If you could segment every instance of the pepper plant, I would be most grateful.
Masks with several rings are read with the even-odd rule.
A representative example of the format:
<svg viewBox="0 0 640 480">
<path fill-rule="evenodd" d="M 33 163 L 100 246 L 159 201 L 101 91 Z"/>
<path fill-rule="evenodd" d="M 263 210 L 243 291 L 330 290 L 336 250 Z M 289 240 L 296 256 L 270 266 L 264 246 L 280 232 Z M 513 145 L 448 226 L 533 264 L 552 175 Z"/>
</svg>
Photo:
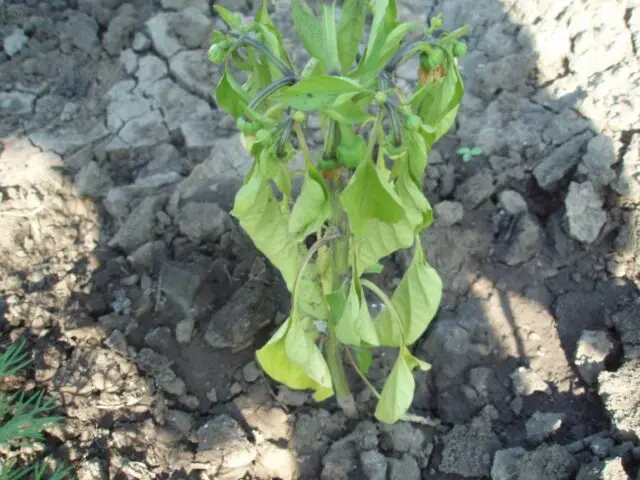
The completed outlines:
<svg viewBox="0 0 640 480">
<path fill-rule="evenodd" d="M 435 270 L 426 262 L 419 234 L 432 223 L 432 209 L 423 192 L 423 178 L 432 145 L 452 127 L 464 91 L 456 59 L 467 52 L 462 40 L 466 27 L 450 32 L 442 31 L 442 19 L 437 15 L 426 25 L 398 21 L 396 0 L 352 0 L 319 2 L 317 14 L 302 0 L 291 1 L 294 27 L 311 60 L 298 72 L 286 51 L 281 33 L 270 19 L 266 0 L 250 22 L 222 7 L 215 7 L 226 27 L 213 32 L 209 60 L 225 65 L 215 93 L 218 104 L 235 118 L 245 147 L 255 160 L 236 197 L 232 213 L 257 247 L 280 272 L 292 297 L 289 316 L 257 354 L 258 365 L 273 379 L 293 389 L 313 391 L 318 402 L 334 396 L 346 415 L 356 416 L 356 405 L 346 377 L 345 363 L 349 362 L 378 398 L 375 417 L 389 424 L 405 418 L 415 390 L 414 369 L 428 370 L 429 365 L 412 354 L 410 348 L 425 331 L 441 303 L 442 282 Z M 399 250 L 413 248 L 413 260 L 391 297 L 367 277 L 381 270 L 380 260 Z M 366 376 L 372 357 L 372 348 L 397 347 L 397 358 L 381 392 L 377 392 Z M 394 74 L 398 67 L 417 55 L 416 88 L 409 92 L 397 87 Z M 309 114 L 319 115 L 324 135 L 323 147 L 316 152 L 309 149 L 304 128 Z M 365 297 L 365 289 L 378 297 L 386 307 L 373 319 Z M 290 165 L 299 152 L 304 158 L 304 170 L 295 170 Z M 291 186 L 295 175 L 303 178 L 299 193 Z M 416 34 L 417 41 L 404 41 L 410 32 Z"/>
</svg>

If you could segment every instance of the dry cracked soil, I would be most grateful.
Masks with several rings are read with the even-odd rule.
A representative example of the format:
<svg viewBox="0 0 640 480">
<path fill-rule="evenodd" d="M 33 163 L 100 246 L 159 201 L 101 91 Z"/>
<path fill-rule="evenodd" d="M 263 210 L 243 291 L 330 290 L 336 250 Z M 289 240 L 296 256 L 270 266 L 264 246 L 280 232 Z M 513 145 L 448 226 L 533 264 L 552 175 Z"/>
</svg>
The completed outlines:
<svg viewBox="0 0 640 480">
<path fill-rule="evenodd" d="M 43 388 L 56 400 L 62 424 L 47 429 L 42 447 L 0 451 L 0 458 L 25 462 L 46 456 L 73 466 L 78 479 L 360 479 L 395 480 L 489 478 L 496 480 L 535 479 L 638 479 L 640 463 L 640 216 L 640 4 L 635 0 L 399 0 L 401 17 L 424 23 L 430 14 L 443 11 L 446 28 L 470 24 L 469 53 L 460 63 L 467 90 L 457 123 L 431 154 L 425 188 L 437 218 L 422 240 L 428 257 L 445 281 L 442 308 L 415 350 L 434 367 L 418 376 L 412 412 L 437 420 L 436 427 L 407 422 L 385 427 L 372 418 L 374 400 L 362 384 L 354 383 L 361 415 L 357 421 L 345 418 L 332 400 L 316 405 L 308 395 L 270 383 L 253 361 L 253 352 L 285 316 L 288 301 L 278 276 L 229 216 L 233 195 L 250 163 L 240 145 L 234 123 L 216 105 L 212 90 L 221 70 L 206 59 L 209 31 L 218 23 L 205 0 L 0 0 L 0 326 L 3 342 L 26 337 L 34 363 L 22 374 L 3 383 L 2 390 Z M 306 59 L 290 25 L 290 1 L 274 1 L 273 16 L 296 63 Z M 393 287 L 408 262 L 405 251 L 390 259 L 380 280 Z M 371 380 L 379 386 L 391 367 L 393 352 L 376 353 Z M 220 1 L 247 16 L 255 12 L 256 0 Z M 481 147 L 484 154 L 465 164 L 455 152 L 460 147 Z M 415 82 L 417 65 L 411 62 L 397 71 L 399 83 Z M 318 122 L 309 122 L 309 136 L 319 139 Z"/>
</svg>

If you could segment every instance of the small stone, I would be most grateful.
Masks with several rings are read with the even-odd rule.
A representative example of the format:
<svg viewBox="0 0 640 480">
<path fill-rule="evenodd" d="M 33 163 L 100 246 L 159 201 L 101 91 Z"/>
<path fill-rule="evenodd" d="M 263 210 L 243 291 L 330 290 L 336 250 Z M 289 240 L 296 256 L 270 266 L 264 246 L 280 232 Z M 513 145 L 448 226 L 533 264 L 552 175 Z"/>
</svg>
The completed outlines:
<svg viewBox="0 0 640 480">
<path fill-rule="evenodd" d="M 195 461 L 211 463 L 226 469 L 234 469 L 249 466 L 255 459 L 257 455 L 256 447 L 248 440 L 241 426 L 232 418 L 226 414 L 222 414 L 207 422 L 197 431 L 198 445 Z"/>
<path fill-rule="evenodd" d="M 111 184 L 111 179 L 108 174 L 94 161 L 90 161 L 76 174 L 75 181 L 76 189 L 79 196 L 97 198 L 105 195 Z"/>
<path fill-rule="evenodd" d="M 445 228 L 452 226 L 462 221 L 464 214 L 464 210 L 461 203 L 449 201 L 444 201 L 439 203 L 434 207 L 435 217 L 438 226 Z"/>
<path fill-rule="evenodd" d="M 388 463 L 386 457 L 377 451 L 367 451 L 360 454 L 360 462 L 362 470 L 367 480 L 386 480 L 387 478 Z"/>
<path fill-rule="evenodd" d="M 230 216 L 215 203 L 203 203 L 189 202 L 180 210 L 177 221 L 181 233 L 188 237 L 191 241 L 197 244 L 208 242 L 214 242 L 218 240 L 224 232 L 233 228 L 233 224 Z"/>
<path fill-rule="evenodd" d="M 156 328 L 148 332 L 144 337 L 145 343 L 154 349 L 164 351 L 170 346 L 171 342 L 171 332 L 170 328 L 165 326 Z"/>
<path fill-rule="evenodd" d="M 181 433 L 186 437 L 188 437 L 193 427 L 193 418 L 188 413 L 178 410 L 168 410 L 166 417 L 166 420 L 169 426 Z"/>
<path fill-rule="evenodd" d="M 304 391 L 299 391 L 293 390 L 283 385 L 279 388 L 278 393 L 278 400 L 284 404 L 289 406 L 298 407 L 303 406 L 308 399 L 308 394 Z"/>
<path fill-rule="evenodd" d="M 236 396 L 243 392 L 243 388 L 241 384 L 237 382 L 235 382 L 231 385 L 230 390 L 230 392 L 232 396 Z"/>
<path fill-rule="evenodd" d="M 171 261 L 166 261 L 163 266 L 161 272 L 162 281 L 160 287 L 170 301 L 174 302 L 177 306 L 181 307 L 185 316 L 190 316 L 196 294 L 206 276 L 206 272 L 204 268 L 196 264 L 187 264 Z"/>
<path fill-rule="evenodd" d="M 420 469 L 416 460 L 410 454 L 404 454 L 400 459 L 388 458 L 389 480 L 420 480 L 421 476 Z"/>
<path fill-rule="evenodd" d="M 261 371 L 259 367 L 254 360 L 243 367 L 243 377 L 246 382 L 251 383 L 255 382 L 261 375 Z"/>
<path fill-rule="evenodd" d="M 17 115 L 32 114 L 34 103 L 37 95 L 29 93 L 14 91 L 10 92 L 0 92 L 0 111 L 4 114 L 12 114 Z"/>
<path fill-rule="evenodd" d="M 519 416 L 522 411 L 523 407 L 523 401 L 522 397 L 518 396 L 516 396 L 510 403 L 509 405 L 511 409 L 515 414 Z"/>
<path fill-rule="evenodd" d="M 106 51 L 113 56 L 119 55 L 126 43 L 132 38 L 136 28 L 136 19 L 126 14 L 119 14 L 111 21 L 107 30 L 103 38 L 103 45 Z"/>
<path fill-rule="evenodd" d="M 135 268 L 139 270 L 151 270 L 157 265 L 161 264 L 168 257 L 169 253 L 165 242 L 161 240 L 148 242 L 140 246 L 129 255 L 127 257 L 128 262 Z"/>
<path fill-rule="evenodd" d="M 518 367 L 510 376 L 513 383 L 514 392 L 518 395 L 523 396 L 528 396 L 538 392 L 542 392 L 549 395 L 551 392 L 549 385 L 543 380 L 532 370 L 528 369 L 525 367 Z"/>
<path fill-rule="evenodd" d="M 526 423 L 526 432 L 528 441 L 535 443 L 539 443 L 551 436 L 561 427 L 564 416 L 563 414 L 550 412 L 543 413 L 543 412 L 536 411 Z"/>
<path fill-rule="evenodd" d="M 640 322 L 638 322 L 640 311 L 640 303 L 633 303 L 635 304 L 627 305 L 617 312 L 612 315 L 612 321 L 615 329 L 621 340 L 625 359 L 630 360 L 636 358 L 640 358 Z"/>
<path fill-rule="evenodd" d="M 289 448 L 283 447 L 267 442 L 266 442 L 258 448 L 260 448 L 257 461 L 258 469 L 255 475 L 259 478 L 279 478 L 283 480 L 294 480 L 298 478 L 298 468 L 296 456 Z"/>
<path fill-rule="evenodd" d="M 492 174 L 489 169 L 485 169 L 476 174 L 468 179 L 456 188 L 455 196 L 467 209 L 474 209 L 490 197 L 495 191 L 495 187 Z"/>
<path fill-rule="evenodd" d="M 150 48 L 151 44 L 151 40 L 147 36 L 140 32 L 136 32 L 134 36 L 132 44 L 132 48 L 135 52 L 140 53 L 146 52 Z"/>
<path fill-rule="evenodd" d="M 614 446 L 614 440 L 608 437 L 595 437 L 590 443 L 590 448 L 593 454 L 601 458 L 606 458 Z"/>
<path fill-rule="evenodd" d="M 121 52 L 120 57 L 120 63 L 124 70 L 128 75 L 134 74 L 138 67 L 138 59 L 136 55 L 132 49 L 126 49 Z"/>
<path fill-rule="evenodd" d="M 27 37 L 22 29 L 15 28 L 11 34 L 4 38 L 3 45 L 4 50 L 6 54 L 10 57 L 17 55 L 21 51 L 28 41 L 28 37 Z"/>
<path fill-rule="evenodd" d="M 580 166 L 587 174 L 592 183 L 597 186 L 609 185 L 615 178 L 615 172 L 611 169 L 616 159 L 616 149 L 612 138 L 604 135 L 598 135 L 590 140 L 587 145 L 587 152 L 583 157 Z"/>
<path fill-rule="evenodd" d="M 123 333 L 119 330 L 114 330 L 110 336 L 106 338 L 104 342 L 107 347 L 120 353 L 124 355 L 128 355 L 128 345 L 125 337 Z"/>
<path fill-rule="evenodd" d="M 614 346 L 605 331 L 597 331 L 585 330 L 578 341 L 576 350 L 574 363 L 584 381 L 589 385 L 593 385 L 597 383 L 598 375 L 605 370 L 605 361 L 612 351 Z"/>
<path fill-rule="evenodd" d="M 567 233 L 575 239 L 581 242 L 589 244 L 595 241 L 607 219 L 607 215 L 602 206 L 602 201 L 598 196 L 590 182 L 585 182 L 581 184 L 572 181 L 569 187 L 569 191 L 565 201 L 565 218 Z"/>
<path fill-rule="evenodd" d="M 119 247 L 126 252 L 130 253 L 143 244 L 153 239 L 155 235 L 155 228 L 156 212 L 163 200 L 161 197 L 147 197 L 135 208 L 109 243 L 110 248 Z"/>
<path fill-rule="evenodd" d="M 160 13 L 147 20 L 146 25 L 151 41 L 156 52 L 166 59 L 170 58 L 183 48 L 175 37 L 171 33 L 171 29 L 170 24 L 171 20 L 175 14 L 165 13 Z"/>
<path fill-rule="evenodd" d="M 164 391 L 168 393 L 179 397 L 180 396 L 186 394 L 186 385 L 183 380 L 177 377 L 175 373 L 167 365 L 165 367 L 159 370 L 154 376 L 157 385 Z"/>
<path fill-rule="evenodd" d="M 513 190 L 505 190 L 498 195 L 500 207 L 508 213 L 512 215 L 516 215 L 520 213 L 527 212 L 528 208 L 525 200 L 520 193 Z"/>
<path fill-rule="evenodd" d="M 586 132 L 570 140 L 562 145 L 541 161 L 533 170 L 533 174 L 539 186 L 546 191 L 554 191 L 563 185 L 580 160 L 579 154 L 580 150 L 586 141 L 590 139 L 592 135 Z"/>
<path fill-rule="evenodd" d="M 564 446 L 555 444 L 539 446 L 534 452 L 526 452 L 522 457 L 519 468 L 520 474 L 517 478 L 520 480 L 569 480 L 578 468 L 578 464 Z"/>
<path fill-rule="evenodd" d="M 422 431 L 408 423 L 403 422 L 399 422 L 391 425 L 383 425 L 383 430 L 390 443 L 391 448 L 396 452 L 401 453 L 409 453 L 415 456 L 419 456 L 423 450 L 423 445 L 425 441 L 425 437 Z"/>
<path fill-rule="evenodd" d="M 195 326 L 195 319 L 192 317 L 187 317 L 181 321 L 176 325 L 175 336 L 177 342 L 183 345 L 190 343 L 192 338 Z"/>
<path fill-rule="evenodd" d="M 491 470 L 491 480 L 512 480 L 518 478 L 520 461 L 526 452 L 523 448 L 519 447 L 501 450 L 500 450 L 495 453 Z"/>
<path fill-rule="evenodd" d="M 180 43 L 189 49 L 196 49 L 202 47 L 206 41 L 211 29 L 211 18 L 196 6 L 189 6 L 170 18 L 169 23 L 169 27 L 172 34 L 175 35 Z"/>
<path fill-rule="evenodd" d="M 216 389 L 214 388 L 212 388 L 206 395 L 209 400 L 213 403 L 217 403 L 218 399 L 218 395 Z"/>
<path fill-rule="evenodd" d="M 528 213 L 520 213 L 513 221 L 510 234 L 499 242 L 500 247 L 497 252 L 496 257 L 501 261 L 510 266 L 520 265 L 530 260 L 537 254 L 540 249 L 543 236 L 543 231 L 535 217 Z"/>
</svg>

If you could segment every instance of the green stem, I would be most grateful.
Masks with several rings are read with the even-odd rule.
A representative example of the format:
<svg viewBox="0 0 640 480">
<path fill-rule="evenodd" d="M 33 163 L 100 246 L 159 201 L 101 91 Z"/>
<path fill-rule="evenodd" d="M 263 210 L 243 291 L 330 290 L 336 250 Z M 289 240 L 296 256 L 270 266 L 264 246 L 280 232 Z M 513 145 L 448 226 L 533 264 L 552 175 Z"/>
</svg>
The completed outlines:
<svg viewBox="0 0 640 480">
<path fill-rule="evenodd" d="M 239 40 L 239 45 L 250 46 L 260 51 L 272 63 L 280 70 L 285 77 L 296 77 L 295 72 L 290 68 L 280 59 L 274 55 L 264 43 L 249 37 L 237 35 L 232 33 L 231 35 L 236 36 Z"/>
<path fill-rule="evenodd" d="M 381 397 L 380 393 L 377 390 L 366 377 L 364 373 L 362 372 L 357 364 L 353 358 L 349 349 L 346 349 L 346 355 L 348 359 L 352 366 L 358 374 L 363 381 L 376 397 L 379 400 Z"/>
<path fill-rule="evenodd" d="M 305 164 L 309 167 L 312 162 L 312 156 L 305 139 L 304 134 L 300 125 L 298 122 L 295 122 L 293 127 L 299 144 L 301 149 L 302 149 L 305 160 Z"/>
<path fill-rule="evenodd" d="M 403 344 L 405 343 L 405 336 L 404 327 L 401 321 L 400 315 L 395 306 L 389 297 L 376 284 L 371 281 L 367 279 L 361 279 L 362 285 L 367 288 L 371 291 L 384 303 L 385 307 L 389 310 L 392 317 L 397 324 L 401 337 Z"/>
<path fill-rule="evenodd" d="M 251 101 L 248 105 L 248 109 L 253 109 L 258 106 L 263 100 L 276 91 L 285 86 L 296 84 L 297 80 L 294 76 L 289 76 L 276 80 L 269 84 L 260 91 L 256 95 Z"/>
</svg>

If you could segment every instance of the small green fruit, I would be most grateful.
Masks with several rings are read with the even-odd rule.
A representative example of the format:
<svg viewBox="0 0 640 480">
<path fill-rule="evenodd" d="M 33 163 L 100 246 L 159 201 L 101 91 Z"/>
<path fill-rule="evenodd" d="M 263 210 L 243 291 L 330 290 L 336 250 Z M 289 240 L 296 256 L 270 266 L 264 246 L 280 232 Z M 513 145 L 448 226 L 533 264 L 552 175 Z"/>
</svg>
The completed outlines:
<svg viewBox="0 0 640 480">
<path fill-rule="evenodd" d="M 387 95 L 383 92 L 377 92 L 374 97 L 376 102 L 381 105 L 386 103 L 387 101 Z"/>
<path fill-rule="evenodd" d="M 465 43 L 458 41 L 457 40 L 455 44 L 454 44 L 452 52 L 455 57 L 461 57 L 463 56 L 467 53 L 468 49 L 467 45 Z"/>
<path fill-rule="evenodd" d="M 421 55 L 420 64 L 422 68 L 428 71 L 432 71 L 444 62 L 445 58 L 444 53 L 440 47 L 434 47 L 430 53 Z"/>
<path fill-rule="evenodd" d="M 360 163 L 366 154 L 367 144 L 360 138 L 355 144 L 349 144 L 341 143 L 338 147 L 336 152 L 337 158 L 340 164 L 348 168 L 356 168 Z"/>
<path fill-rule="evenodd" d="M 321 170 L 332 170 L 338 167 L 338 164 L 336 160 L 330 159 L 321 159 L 317 161 L 317 168 Z"/>
<path fill-rule="evenodd" d="M 406 128 L 411 131 L 418 131 L 418 130 L 422 125 L 422 121 L 420 117 L 416 115 L 411 115 L 407 117 L 406 126 Z"/>
<path fill-rule="evenodd" d="M 241 116 L 236 121 L 236 125 L 239 131 L 246 135 L 255 134 L 260 129 L 260 125 L 254 123 Z"/>
<path fill-rule="evenodd" d="M 299 110 L 295 112 L 293 116 L 293 120 L 298 123 L 302 123 L 305 121 L 306 117 L 305 113 L 303 111 L 299 111 Z"/>
<path fill-rule="evenodd" d="M 216 63 L 214 64 L 219 64 L 223 63 L 226 57 L 228 49 L 226 42 L 221 42 L 211 46 L 208 52 L 208 56 L 211 62 Z"/>
</svg>

